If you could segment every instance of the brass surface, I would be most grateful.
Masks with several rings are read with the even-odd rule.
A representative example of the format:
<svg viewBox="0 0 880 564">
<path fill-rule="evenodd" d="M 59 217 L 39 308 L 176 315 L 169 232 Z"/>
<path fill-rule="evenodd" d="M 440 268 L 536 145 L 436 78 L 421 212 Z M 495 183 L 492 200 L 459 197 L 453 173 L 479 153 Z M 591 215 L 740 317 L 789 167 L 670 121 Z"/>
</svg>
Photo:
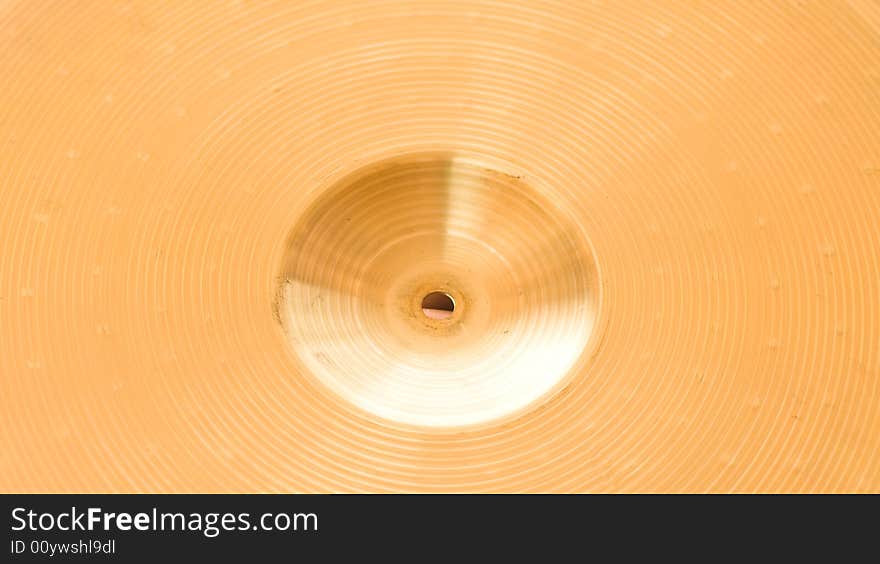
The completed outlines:
<svg viewBox="0 0 880 564">
<path fill-rule="evenodd" d="M 417 491 L 550 492 L 880 492 L 880 4 L 864 1 L 364 2 L 50 2 L 0 1 L 0 480 L 0 491 L 145 492 Z M 455 307 L 423 310 L 422 300 L 433 291 L 448 294 Z"/>
</svg>

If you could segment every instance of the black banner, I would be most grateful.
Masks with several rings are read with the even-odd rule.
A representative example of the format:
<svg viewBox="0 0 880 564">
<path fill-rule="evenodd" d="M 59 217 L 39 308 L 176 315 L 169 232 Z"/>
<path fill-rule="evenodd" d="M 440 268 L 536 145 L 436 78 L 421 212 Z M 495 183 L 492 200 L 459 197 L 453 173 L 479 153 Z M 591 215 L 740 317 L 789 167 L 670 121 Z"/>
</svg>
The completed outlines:
<svg viewBox="0 0 880 564">
<path fill-rule="evenodd" d="M 275 560 L 290 561 L 305 555 L 325 558 L 355 554 L 374 557 L 403 556 L 415 560 L 438 553 L 466 555 L 471 547 L 507 552 L 528 549 L 555 552 L 613 549 L 617 554 L 716 538 L 724 545 L 768 539 L 779 541 L 790 530 L 800 538 L 810 538 L 809 530 L 827 537 L 827 525 L 861 514 L 870 515 L 878 498 L 870 496 L 639 496 L 462 495 L 0 495 L 5 518 L 4 562 L 76 560 L 141 561 L 180 557 Z M 846 530 L 854 539 L 876 530 L 864 519 Z"/>
</svg>

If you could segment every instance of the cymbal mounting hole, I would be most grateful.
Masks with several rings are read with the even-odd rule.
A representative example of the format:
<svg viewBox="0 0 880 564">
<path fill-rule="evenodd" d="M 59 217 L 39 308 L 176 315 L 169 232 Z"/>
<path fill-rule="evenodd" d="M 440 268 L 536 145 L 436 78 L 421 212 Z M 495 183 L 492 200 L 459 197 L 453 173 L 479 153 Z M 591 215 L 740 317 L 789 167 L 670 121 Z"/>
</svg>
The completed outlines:
<svg viewBox="0 0 880 564">
<path fill-rule="evenodd" d="M 450 295 L 444 292 L 435 291 L 427 294 L 423 299 L 421 304 L 422 310 L 425 316 L 431 319 L 443 320 L 448 319 L 452 316 L 455 308 L 455 301 Z"/>
</svg>

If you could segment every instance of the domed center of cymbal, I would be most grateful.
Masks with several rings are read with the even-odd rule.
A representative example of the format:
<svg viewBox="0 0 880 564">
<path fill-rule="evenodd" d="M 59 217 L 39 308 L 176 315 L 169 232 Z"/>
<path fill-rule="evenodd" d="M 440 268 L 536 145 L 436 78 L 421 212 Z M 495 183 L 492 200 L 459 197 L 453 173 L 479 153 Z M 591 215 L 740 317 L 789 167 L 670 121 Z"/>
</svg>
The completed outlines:
<svg viewBox="0 0 880 564">
<path fill-rule="evenodd" d="M 599 276 L 592 248 L 562 197 L 536 179 L 508 173 L 472 157 L 442 153 L 418 153 L 375 162 L 339 178 L 299 213 L 289 235 L 281 268 L 276 312 L 302 370 L 298 377 L 312 378 L 362 410 L 398 423 L 429 427 L 455 427 L 479 424 L 516 414 L 560 389 L 588 355 L 599 305 Z"/>
</svg>

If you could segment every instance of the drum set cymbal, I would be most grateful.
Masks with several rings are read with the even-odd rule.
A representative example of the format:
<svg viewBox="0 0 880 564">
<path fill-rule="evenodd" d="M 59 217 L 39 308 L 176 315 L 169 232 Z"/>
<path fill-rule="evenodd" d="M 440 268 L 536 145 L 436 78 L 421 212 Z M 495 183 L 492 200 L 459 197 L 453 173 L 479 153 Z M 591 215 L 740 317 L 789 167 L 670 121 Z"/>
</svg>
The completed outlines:
<svg viewBox="0 0 880 564">
<path fill-rule="evenodd" d="M 86 2 L 64 5 L 15 0 L 0 7 L 0 333 L 0 492 L 879 492 L 880 480 L 880 10 L 875 2 L 552 2 L 521 0 L 483 4 L 448 0 L 365 2 Z"/>
</svg>

